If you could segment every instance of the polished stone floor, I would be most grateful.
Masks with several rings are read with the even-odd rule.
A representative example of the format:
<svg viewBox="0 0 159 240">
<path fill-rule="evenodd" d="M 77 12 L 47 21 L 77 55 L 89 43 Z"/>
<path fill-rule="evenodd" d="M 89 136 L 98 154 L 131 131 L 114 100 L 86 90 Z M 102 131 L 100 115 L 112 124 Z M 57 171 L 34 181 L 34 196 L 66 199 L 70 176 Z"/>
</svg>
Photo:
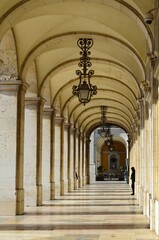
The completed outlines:
<svg viewBox="0 0 159 240">
<path fill-rule="evenodd" d="M 152 240 L 159 239 L 154 232 L 149 230 L 149 223 L 147 218 L 142 215 L 142 210 L 139 206 L 137 201 L 133 195 L 132 197 L 130 188 L 125 182 L 97 182 L 93 184 L 85 186 L 79 189 L 60 197 L 56 200 L 45 202 L 42 207 L 30 207 L 25 209 L 25 214 L 21 216 L 7 217 L 0 217 L 0 240 L 78 240 Z"/>
</svg>

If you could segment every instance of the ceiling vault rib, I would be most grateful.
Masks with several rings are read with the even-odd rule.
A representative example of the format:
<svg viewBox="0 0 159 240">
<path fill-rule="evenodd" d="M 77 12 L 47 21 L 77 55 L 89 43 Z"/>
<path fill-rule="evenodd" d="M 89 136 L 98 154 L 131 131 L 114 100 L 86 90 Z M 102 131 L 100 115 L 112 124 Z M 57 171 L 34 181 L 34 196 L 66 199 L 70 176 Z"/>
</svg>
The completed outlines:
<svg viewBox="0 0 159 240">
<path fill-rule="evenodd" d="M 121 0 L 114 0 L 118 3 L 124 6 L 136 15 L 140 20 L 144 26 L 148 34 L 148 35 L 150 38 L 152 46 L 152 52 L 154 52 L 155 45 L 154 40 L 153 34 L 152 33 L 147 25 L 144 21 L 141 14 L 133 7 L 125 1 Z M 24 5 L 29 2 L 31 2 L 31 0 L 23 0 L 19 2 L 18 2 L 15 4 L 2 15 L 0 19 L 0 24 L 2 24 L 5 19 L 17 9 L 23 5 Z"/>
<path fill-rule="evenodd" d="M 28 60 L 29 60 L 30 56 L 36 56 L 35 51 L 39 48 L 44 44 L 45 44 L 49 41 L 60 38 L 60 37 L 71 36 L 75 36 L 79 35 L 79 38 L 82 34 L 89 35 L 91 34 L 87 32 L 68 32 L 66 33 L 59 34 L 46 38 L 48 39 L 45 39 L 40 42 L 35 46 L 31 49 L 24 59 L 21 66 L 19 70 L 19 75 L 22 80 L 23 78 L 23 71 L 25 67 Z M 104 38 L 108 38 L 121 43 L 123 46 L 127 48 L 136 56 L 140 63 L 142 67 L 144 74 L 144 80 L 146 80 L 146 70 L 145 65 L 137 51 L 130 45 L 122 40 L 116 37 L 106 34 L 99 33 L 95 32 L 91 32 L 92 38 L 94 37 L 92 36 L 99 36 Z"/>
<path fill-rule="evenodd" d="M 75 123 L 75 127 L 78 120 L 81 116 L 87 112 L 88 112 L 87 116 L 88 115 L 90 115 L 89 112 L 89 109 L 91 111 L 93 109 L 98 109 L 99 111 L 99 106 L 94 106 L 96 107 L 90 107 L 90 108 L 85 110 L 81 112 L 80 113 L 76 118 L 74 122 Z M 125 116 L 126 117 L 130 120 L 128 121 L 131 122 L 131 120 L 127 114 L 123 111 L 120 109 L 116 107 L 109 106 L 109 109 L 108 113 L 114 113 L 109 111 L 113 109 L 114 109 L 123 113 Z M 93 113 L 95 114 L 99 114 L 99 112 L 95 112 L 97 113 Z"/>
<path fill-rule="evenodd" d="M 95 98 L 97 99 L 93 99 L 90 101 L 101 100 L 107 101 L 108 100 L 109 101 L 116 102 L 125 107 L 128 111 L 132 117 L 133 120 L 136 116 L 134 115 L 133 114 L 130 110 L 124 103 L 117 100 L 112 99 L 108 98 L 110 99 L 104 98 Z M 78 107 L 82 105 L 79 103 L 77 103 L 79 104 L 75 106 L 72 110 L 69 117 L 69 122 L 71 118 L 73 114 L 73 113 L 75 110 L 76 108 L 76 111 Z"/>
<path fill-rule="evenodd" d="M 38 91 L 39 95 L 42 95 L 42 90 L 44 87 L 48 78 L 49 81 L 49 77 L 52 77 L 55 73 L 56 75 L 56 72 L 59 68 L 59 72 L 63 66 L 64 67 L 63 70 L 68 64 L 70 67 L 70 64 L 77 61 L 78 64 L 79 59 L 71 59 L 73 60 L 69 60 L 60 64 L 56 66 L 47 73 L 43 79 L 41 83 Z M 108 61 L 103 59 L 91 58 L 92 63 L 94 63 L 93 59 L 94 60 L 97 60 L 99 62 L 110 62 L 115 63 L 120 66 L 124 69 L 125 69 L 132 75 L 134 80 L 135 80 L 135 85 L 136 83 L 139 93 L 140 93 L 139 96 L 140 98 L 143 94 L 142 95 L 142 91 L 138 82 L 133 74 L 129 71 L 128 70 L 126 67 L 114 61 Z M 119 79 L 118 79 L 111 77 L 103 75 L 103 76 L 94 75 L 92 78 L 97 77 L 109 78 L 114 80 L 118 81 L 123 84 L 130 89 L 130 92 L 131 90 L 133 94 L 134 94 L 131 88 Z M 63 88 L 67 86 L 67 84 L 69 84 L 73 82 L 74 81 L 78 80 L 78 78 L 74 78 L 76 79 L 71 80 L 67 83 L 65 84 Z M 60 90 L 59 91 L 60 93 Z"/>
<path fill-rule="evenodd" d="M 89 139 L 89 137 L 94 130 L 99 127 L 100 127 L 100 125 L 96 123 L 92 125 L 86 133 L 86 137 L 88 137 Z M 129 132 L 128 129 L 126 129 L 124 125 L 121 123 L 119 126 L 119 123 L 111 122 L 111 126 L 112 125 L 122 128 L 127 134 Z"/>
<path fill-rule="evenodd" d="M 98 114 L 99 113 L 94 113 L 94 114 L 90 116 L 85 118 L 86 119 L 82 119 L 84 120 L 80 123 L 79 128 L 81 128 L 85 121 L 89 119 L 87 118 L 91 118 L 93 116 Z M 116 115 L 122 117 L 120 118 L 124 118 L 124 121 L 126 121 L 128 123 L 129 127 L 131 126 L 131 122 L 127 121 L 124 117 L 125 116 L 119 115 L 121 114 L 116 114 Z M 101 121 L 101 116 L 97 117 L 99 118 L 94 118 L 93 121 L 96 119 L 99 119 L 100 123 Z M 107 115 L 107 121 L 108 125 L 109 123 L 108 119 L 110 118 L 108 113 Z M 115 115 L 115 113 L 113 114 Z"/>
<path fill-rule="evenodd" d="M 94 123 L 92 122 L 99 119 L 94 119 L 90 124 L 90 122 L 83 128 L 83 132 L 87 132 L 86 128 L 87 129 L 88 128 L 89 129 L 90 128 L 89 125 Z M 122 123 L 124 122 L 124 125 L 127 130 L 128 133 L 131 127 L 129 127 L 123 120 Z M 115 119 L 119 124 L 121 120 L 117 118 L 112 119 L 114 120 L 113 123 L 114 121 L 115 123 Z M 109 121 L 107 122 L 111 123 L 111 121 Z M 99 123 L 99 121 L 96 122 Z M 115 124 L 114 123 L 114 125 L 115 125 Z"/>
</svg>

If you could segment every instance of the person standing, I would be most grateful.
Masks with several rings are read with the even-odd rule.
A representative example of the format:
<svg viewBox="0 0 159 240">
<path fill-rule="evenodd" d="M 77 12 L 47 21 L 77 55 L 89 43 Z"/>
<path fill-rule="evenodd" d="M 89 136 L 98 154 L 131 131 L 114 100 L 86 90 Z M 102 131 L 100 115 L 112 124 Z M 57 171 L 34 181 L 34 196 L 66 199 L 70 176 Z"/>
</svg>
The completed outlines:
<svg viewBox="0 0 159 240">
<path fill-rule="evenodd" d="M 134 195 L 135 189 L 135 169 L 133 166 L 131 169 L 132 171 L 131 176 L 132 186 L 131 184 L 132 190 L 132 194 L 130 195 Z"/>
</svg>

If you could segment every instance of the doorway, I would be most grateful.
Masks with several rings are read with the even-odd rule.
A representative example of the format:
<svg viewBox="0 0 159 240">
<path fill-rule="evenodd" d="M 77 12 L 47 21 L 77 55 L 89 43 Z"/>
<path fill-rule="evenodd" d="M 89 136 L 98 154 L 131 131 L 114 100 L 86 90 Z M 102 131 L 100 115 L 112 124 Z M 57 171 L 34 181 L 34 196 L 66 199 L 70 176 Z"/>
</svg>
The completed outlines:
<svg viewBox="0 0 159 240">
<path fill-rule="evenodd" d="M 118 170 L 119 166 L 119 154 L 117 153 L 111 153 L 110 155 L 109 153 L 108 160 L 108 170 L 110 171 L 114 171 L 114 172 Z"/>
</svg>

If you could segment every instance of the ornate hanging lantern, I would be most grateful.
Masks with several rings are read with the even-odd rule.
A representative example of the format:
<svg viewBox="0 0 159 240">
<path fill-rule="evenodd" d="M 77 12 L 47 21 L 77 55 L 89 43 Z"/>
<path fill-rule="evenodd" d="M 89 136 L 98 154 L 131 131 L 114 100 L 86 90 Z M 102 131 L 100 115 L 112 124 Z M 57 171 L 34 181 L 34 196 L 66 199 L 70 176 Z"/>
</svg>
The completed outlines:
<svg viewBox="0 0 159 240">
<path fill-rule="evenodd" d="M 72 90 L 73 95 L 76 95 L 81 103 L 85 104 L 84 105 L 90 101 L 92 96 L 97 94 L 97 88 L 94 84 L 94 86 L 90 83 L 90 79 L 93 74 L 94 74 L 94 70 L 89 70 L 88 72 L 88 67 L 90 67 L 92 66 L 89 56 L 92 53 L 88 50 L 93 46 L 93 40 L 91 39 L 86 39 L 80 38 L 77 42 L 77 44 L 82 51 L 80 51 L 80 55 L 82 56 L 78 65 L 78 66 L 82 68 L 82 72 L 81 70 L 76 70 L 76 74 L 79 76 L 80 82 L 79 80 L 79 85 L 77 86 L 74 85 L 72 88 L 73 92 Z"/>
</svg>

